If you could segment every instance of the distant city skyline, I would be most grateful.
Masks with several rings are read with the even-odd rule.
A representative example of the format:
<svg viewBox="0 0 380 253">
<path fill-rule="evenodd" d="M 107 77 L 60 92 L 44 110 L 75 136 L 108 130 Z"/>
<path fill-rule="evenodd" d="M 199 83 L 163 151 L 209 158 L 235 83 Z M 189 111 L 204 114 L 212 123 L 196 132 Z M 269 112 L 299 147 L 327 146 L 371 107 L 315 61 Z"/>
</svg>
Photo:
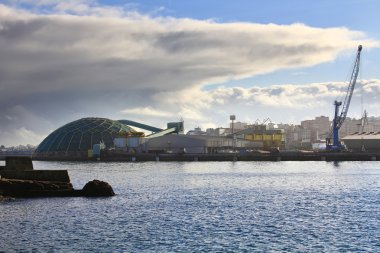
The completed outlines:
<svg viewBox="0 0 380 253">
<path fill-rule="evenodd" d="M 357 46 L 363 44 L 362 64 L 348 117 L 359 118 L 365 108 L 370 116 L 379 116 L 380 78 L 380 34 L 378 30 L 380 2 L 374 0 L 320 1 L 309 3 L 301 0 L 256 2 L 252 1 L 204 1 L 198 0 L 189 2 L 164 0 L 135 2 L 115 0 L 103 1 L 5 0 L 0 6 L 0 145 L 13 146 L 30 144 L 37 145 L 51 132 L 65 124 L 83 117 L 103 117 L 117 120 L 128 119 L 163 128 L 167 122 L 184 119 L 187 131 L 199 126 L 203 129 L 228 125 L 229 114 L 235 114 L 238 121 L 253 123 L 257 119 L 270 118 L 273 122 L 296 124 L 304 120 L 322 116 L 333 117 L 333 100 L 344 98 Z"/>
<path fill-rule="evenodd" d="M 330 132 L 333 119 L 327 116 L 321 115 L 311 119 L 307 119 L 299 122 L 291 123 L 286 123 L 272 122 L 271 118 L 258 119 L 254 122 L 244 122 L 237 120 L 234 123 L 234 129 L 238 131 L 258 125 L 262 125 L 270 126 L 270 129 L 284 129 L 286 134 L 290 134 L 286 130 L 290 127 L 298 127 L 310 130 L 323 130 L 318 134 L 322 134 L 323 138 L 317 139 L 315 135 L 311 141 L 323 140 L 328 132 Z M 221 125 L 214 128 L 202 128 L 196 125 L 193 129 L 187 128 L 183 134 L 193 134 L 197 135 L 203 133 L 209 135 L 226 135 L 231 134 L 232 125 L 231 121 L 226 121 L 225 125 Z M 359 118 L 353 118 L 347 117 L 347 118 L 340 132 L 342 133 L 342 137 L 359 131 L 358 122 L 362 120 Z M 372 116 L 368 116 L 366 123 L 363 127 L 363 131 L 366 132 L 374 131 L 376 132 L 380 131 L 380 117 Z M 22 150 L 34 148 L 38 146 L 38 142 L 37 144 L 19 144 L 7 146 L 7 145 L 0 144 L 0 148 L 15 148 L 17 151 L 18 147 Z M 149 135 L 151 132 L 134 127 L 131 127 Z M 223 129 L 222 133 L 213 132 L 219 129 Z M 327 126 L 324 121 L 327 119 L 329 121 L 329 125 Z M 311 131 L 307 134 L 313 134 Z"/>
</svg>

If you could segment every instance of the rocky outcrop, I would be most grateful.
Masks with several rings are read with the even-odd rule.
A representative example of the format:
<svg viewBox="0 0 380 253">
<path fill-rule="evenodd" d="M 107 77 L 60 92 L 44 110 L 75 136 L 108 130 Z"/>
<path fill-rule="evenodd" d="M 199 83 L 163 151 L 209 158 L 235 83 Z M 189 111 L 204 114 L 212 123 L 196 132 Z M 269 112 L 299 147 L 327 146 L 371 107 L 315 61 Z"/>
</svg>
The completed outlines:
<svg viewBox="0 0 380 253">
<path fill-rule="evenodd" d="M 97 180 L 95 180 L 88 182 L 83 188 L 82 190 L 83 196 L 90 197 L 97 197 L 114 196 L 115 194 L 111 186 L 106 182 Z"/>
</svg>

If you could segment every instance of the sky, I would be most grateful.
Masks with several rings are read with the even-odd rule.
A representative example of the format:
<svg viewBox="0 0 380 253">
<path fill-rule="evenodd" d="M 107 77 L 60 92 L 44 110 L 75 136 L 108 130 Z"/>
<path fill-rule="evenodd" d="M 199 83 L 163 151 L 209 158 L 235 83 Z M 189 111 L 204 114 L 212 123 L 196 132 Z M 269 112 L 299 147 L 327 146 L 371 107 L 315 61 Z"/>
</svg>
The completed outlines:
<svg viewBox="0 0 380 253">
<path fill-rule="evenodd" d="M 269 118 L 275 123 L 298 124 L 302 121 L 324 115 L 332 118 L 334 109 L 333 102 L 344 98 L 355 58 L 358 45 L 363 45 L 361 69 L 347 117 L 360 118 L 364 108 L 370 116 L 380 116 L 380 33 L 376 25 L 380 24 L 380 2 L 375 0 L 328 0 L 312 1 L 290 0 L 285 1 L 275 0 L 260 1 L 244 0 L 231 1 L 201 0 L 184 1 L 164 0 L 123 1 L 119 0 L 100 1 L 94 0 L 0 0 L 0 145 L 10 146 L 30 144 L 37 145 L 50 133 L 62 125 L 84 117 L 103 117 L 116 120 L 129 119 L 162 128 L 169 122 L 184 119 L 186 129 L 229 126 L 229 115 L 235 114 L 237 121 L 251 123 Z"/>
</svg>

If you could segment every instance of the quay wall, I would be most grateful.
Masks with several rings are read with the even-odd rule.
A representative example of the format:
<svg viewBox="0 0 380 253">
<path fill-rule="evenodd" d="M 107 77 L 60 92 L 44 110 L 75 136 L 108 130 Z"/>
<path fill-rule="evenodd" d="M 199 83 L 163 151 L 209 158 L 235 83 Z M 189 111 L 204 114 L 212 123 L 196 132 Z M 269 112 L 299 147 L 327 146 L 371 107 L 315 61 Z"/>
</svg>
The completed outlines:
<svg viewBox="0 0 380 253">
<path fill-rule="evenodd" d="M 112 154 L 102 155 L 98 158 L 76 157 L 43 157 L 33 158 L 33 160 L 62 161 L 110 161 L 131 162 L 164 161 L 162 162 L 177 161 L 221 161 L 380 161 L 380 153 L 365 153 L 339 152 L 335 153 L 321 152 L 312 152 L 308 153 L 294 152 L 281 152 L 274 154 L 239 154 L 235 153 L 215 154 L 169 154 L 165 153 L 155 154 L 149 154 L 145 153 L 141 154 Z"/>
</svg>

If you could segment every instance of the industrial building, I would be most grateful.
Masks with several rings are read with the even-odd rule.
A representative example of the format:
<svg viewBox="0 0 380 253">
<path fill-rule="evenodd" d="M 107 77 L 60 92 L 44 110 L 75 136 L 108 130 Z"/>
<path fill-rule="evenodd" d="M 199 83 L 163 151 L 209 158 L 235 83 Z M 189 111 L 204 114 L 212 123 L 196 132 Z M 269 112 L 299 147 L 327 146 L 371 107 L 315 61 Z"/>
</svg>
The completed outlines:
<svg viewBox="0 0 380 253">
<path fill-rule="evenodd" d="M 53 132 L 42 141 L 33 154 L 34 158 L 55 158 L 59 159 L 64 158 L 83 158 L 99 156 L 102 150 L 106 150 L 110 151 L 115 150 L 133 153 L 140 152 L 148 152 L 147 145 L 151 139 L 154 144 L 163 136 L 169 135 L 174 133 L 178 134 L 183 132 L 183 121 L 177 122 L 169 122 L 166 129 L 162 129 L 144 124 L 128 120 L 121 120 L 117 121 L 104 118 L 83 118 L 69 123 L 59 128 Z M 152 132 L 152 134 L 145 136 L 144 132 L 138 132 L 129 126 L 132 126 Z M 160 149 L 165 149 L 166 145 Z"/>
<path fill-rule="evenodd" d="M 342 139 L 342 140 L 349 151 L 350 150 L 360 152 L 360 151 L 373 152 L 379 152 L 380 150 L 380 132 L 357 132 L 355 133 L 347 136 L 343 138 Z"/>
<path fill-rule="evenodd" d="M 240 139 L 234 139 L 230 137 L 217 136 L 197 135 L 164 135 L 162 136 L 148 139 L 142 146 L 145 151 L 150 153 L 155 152 L 178 153 L 208 153 L 206 154 L 217 153 L 230 152 L 234 150 L 259 149 L 263 147 L 262 142 L 257 142 L 248 140 Z"/>
<path fill-rule="evenodd" d="M 108 155 L 113 153 L 118 154 L 155 153 L 171 153 L 178 154 L 183 153 L 206 154 L 229 152 L 236 152 L 240 150 L 254 150 L 266 148 L 272 145 L 281 146 L 282 132 L 275 131 L 265 132 L 261 133 L 262 138 L 258 138 L 258 132 L 252 139 L 249 132 L 237 135 L 212 136 L 195 132 L 191 135 L 187 135 L 183 134 L 184 125 L 183 121 L 167 123 L 167 129 L 162 129 L 129 120 L 121 120 L 117 121 L 104 118 L 84 118 L 69 123 L 59 128 L 46 137 L 37 148 L 33 156 L 41 159 L 45 158 L 49 159 L 84 158 L 100 156 L 102 152 L 107 152 Z M 131 128 L 131 126 L 150 131 L 153 133 L 146 135 Z"/>
<path fill-rule="evenodd" d="M 33 156 L 36 157 L 88 157 L 88 151 L 93 149 L 94 145 L 98 145 L 102 144 L 103 147 L 110 148 L 114 146 L 114 139 L 122 135 L 138 133 L 128 126 L 117 121 L 103 118 L 83 118 L 69 123 L 59 128 L 46 137 L 37 148 Z"/>
<path fill-rule="evenodd" d="M 268 150 L 275 148 L 284 149 L 285 147 L 285 131 L 282 129 L 267 129 L 267 125 L 254 125 L 249 128 L 248 128 L 235 133 L 234 134 L 239 138 L 257 143 L 261 143 L 261 148 Z"/>
<path fill-rule="evenodd" d="M 117 121 L 103 118 L 84 118 L 69 123 L 57 129 L 44 139 L 38 147 L 33 155 L 36 159 L 50 159 L 54 160 L 67 159 L 86 159 L 94 157 L 100 157 L 105 154 L 109 157 L 120 157 L 137 154 L 216 154 L 240 152 L 245 153 L 255 150 L 262 150 L 285 149 L 286 138 L 284 129 L 273 128 L 267 125 L 247 125 L 245 129 L 232 133 L 227 127 L 225 132 L 215 131 L 203 131 L 199 128 L 190 130 L 187 135 L 183 133 L 184 125 L 183 121 L 167 123 L 167 128 L 163 129 L 128 120 L 121 120 Z M 363 133 L 357 132 L 342 139 L 349 150 L 358 151 L 376 152 L 380 151 L 380 132 Z M 146 130 L 152 133 L 147 135 L 132 128 L 133 127 Z"/>
</svg>

